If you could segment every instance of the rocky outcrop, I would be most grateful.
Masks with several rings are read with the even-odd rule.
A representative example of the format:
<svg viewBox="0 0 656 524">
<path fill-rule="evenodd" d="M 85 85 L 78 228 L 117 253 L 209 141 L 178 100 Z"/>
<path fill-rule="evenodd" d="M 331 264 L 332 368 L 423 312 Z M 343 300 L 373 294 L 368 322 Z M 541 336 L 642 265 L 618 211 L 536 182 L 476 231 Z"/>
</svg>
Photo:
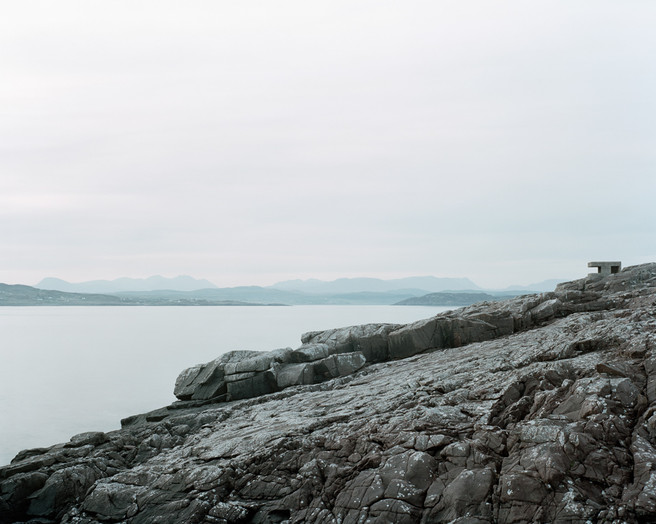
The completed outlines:
<svg viewBox="0 0 656 524">
<path fill-rule="evenodd" d="M 217 402 L 250 398 L 282 390 L 286 387 L 313 384 L 354 373 L 368 363 L 389 360 L 389 334 L 403 326 L 395 324 L 368 324 L 305 334 L 301 337 L 303 345 L 295 350 L 288 348 L 267 352 L 245 351 L 232 351 L 213 361 L 186 369 L 177 378 L 174 393 L 177 398 L 184 401 L 192 400 Z"/>
<path fill-rule="evenodd" d="M 595 276 L 559 286 L 554 292 L 477 305 L 406 326 L 372 325 L 305 334 L 302 347 L 263 353 L 233 354 L 183 372 L 176 383 L 176 394 L 188 398 L 154 412 L 125 419 L 121 431 L 76 435 L 69 443 L 21 452 L 11 464 L 0 469 L 0 522 L 63 522 L 75 524 L 177 522 L 237 523 L 292 522 L 331 523 L 382 522 L 580 522 L 649 522 L 656 518 L 656 264 L 646 264 L 603 278 Z"/>
<path fill-rule="evenodd" d="M 209 363 L 198 365 L 183 371 L 176 382 L 175 395 L 179 400 L 202 400 L 225 401 L 249 398 L 279 391 L 290 386 L 313 384 L 355 372 L 363 366 L 338 365 L 339 362 L 355 362 L 364 357 L 364 363 L 374 363 L 405 358 L 430 350 L 459 347 L 476 342 L 491 340 L 535 327 L 576 312 L 603 310 L 613 306 L 597 289 L 594 277 L 587 286 L 595 290 L 585 289 L 585 283 L 562 286 L 553 292 L 521 297 L 498 302 L 484 302 L 407 325 L 385 324 L 372 324 L 307 333 L 301 337 L 303 345 L 295 350 L 288 349 L 271 352 L 231 352 Z M 331 372 L 326 369 L 327 364 L 331 366 Z M 352 354 L 349 358 L 341 354 Z"/>
</svg>

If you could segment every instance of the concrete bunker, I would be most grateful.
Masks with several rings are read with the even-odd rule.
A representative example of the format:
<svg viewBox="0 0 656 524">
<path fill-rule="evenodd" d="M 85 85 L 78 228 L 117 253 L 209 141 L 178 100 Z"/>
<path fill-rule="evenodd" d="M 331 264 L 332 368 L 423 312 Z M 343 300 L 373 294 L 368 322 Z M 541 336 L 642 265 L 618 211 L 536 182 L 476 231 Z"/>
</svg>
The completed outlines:
<svg viewBox="0 0 656 524">
<path fill-rule="evenodd" d="M 594 261 L 592 262 L 588 262 L 588 267 L 597 267 L 597 273 L 595 274 L 600 274 L 602 276 L 607 276 L 613 274 L 619 273 L 621 269 L 621 261 Z"/>
</svg>

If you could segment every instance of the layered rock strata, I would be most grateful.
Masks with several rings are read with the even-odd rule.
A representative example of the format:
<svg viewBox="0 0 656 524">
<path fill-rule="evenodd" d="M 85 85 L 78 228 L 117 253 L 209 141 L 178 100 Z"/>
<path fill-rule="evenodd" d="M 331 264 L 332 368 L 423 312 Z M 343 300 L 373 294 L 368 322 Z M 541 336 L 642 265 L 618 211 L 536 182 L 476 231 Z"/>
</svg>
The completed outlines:
<svg viewBox="0 0 656 524">
<path fill-rule="evenodd" d="M 291 522 L 336 523 L 377 522 L 644 522 L 656 520 L 656 264 L 645 264 L 605 277 L 594 276 L 558 286 L 555 292 L 481 304 L 405 326 L 372 325 L 305 334 L 300 348 L 228 354 L 212 362 L 183 371 L 176 383 L 177 402 L 161 410 L 124 419 L 121 431 L 77 435 L 67 444 L 21 452 L 10 465 L 0 468 L 0 522 L 61 522 L 82 524 L 176 522 L 238 523 Z"/>
<path fill-rule="evenodd" d="M 403 326 L 394 324 L 369 324 L 319 332 L 309 332 L 302 336 L 303 345 L 297 349 L 285 348 L 268 352 L 238 351 L 230 352 L 207 364 L 201 364 L 184 370 L 176 381 L 174 393 L 178 399 L 186 401 L 190 400 L 218 402 L 250 398 L 278 391 L 290 386 L 313 384 L 354 373 L 368 363 L 389 361 L 389 334 Z"/>
</svg>

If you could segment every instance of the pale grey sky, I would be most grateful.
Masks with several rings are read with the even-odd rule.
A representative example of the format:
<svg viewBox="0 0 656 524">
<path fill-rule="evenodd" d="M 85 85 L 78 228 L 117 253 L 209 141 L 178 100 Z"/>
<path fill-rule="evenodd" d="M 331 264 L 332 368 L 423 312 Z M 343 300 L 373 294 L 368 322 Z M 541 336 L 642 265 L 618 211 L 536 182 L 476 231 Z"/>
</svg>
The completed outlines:
<svg viewBox="0 0 656 524">
<path fill-rule="evenodd" d="M 397 277 L 416 275 L 465 276 L 488 288 L 585 274 L 588 259 L 621 259 L 625 265 L 656 260 L 656 99 L 656 1 L 340 1 L 50 1 L 12 0 L 0 5 L 0 282 L 33 284 L 47 275 L 71 280 L 189 274 L 220 285 L 269 284 L 288 278 Z"/>
</svg>

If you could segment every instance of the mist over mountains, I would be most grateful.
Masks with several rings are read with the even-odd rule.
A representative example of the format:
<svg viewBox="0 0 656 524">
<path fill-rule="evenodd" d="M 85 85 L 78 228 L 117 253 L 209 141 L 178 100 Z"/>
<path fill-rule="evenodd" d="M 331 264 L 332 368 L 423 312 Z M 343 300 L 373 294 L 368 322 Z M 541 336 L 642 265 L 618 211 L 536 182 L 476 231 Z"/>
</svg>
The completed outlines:
<svg viewBox="0 0 656 524">
<path fill-rule="evenodd" d="M 190 276 L 184 275 L 171 278 L 156 275 L 146 278 L 129 278 L 125 277 L 112 280 L 96 280 L 77 283 L 71 283 L 61 279 L 50 277 L 42 279 L 35 287 L 41 289 L 83 293 L 110 293 L 140 291 L 167 290 L 182 291 L 191 291 L 208 288 L 218 287 L 206 279 L 196 279 Z"/>
<path fill-rule="evenodd" d="M 316 279 L 283 281 L 269 286 L 244 286 L 220 288 L 208 280 L 194 278 L 190 276 L 181 276 L 170 278 L 157 275 L 145 279 L 125 278 L 72 283 L 56 278 L 45 278 L 37 284 L 36 288 L 71 293 L 87 293 L 111 295 L 122 298 L 124 303 L 147 305 L 181 304 L 188 305 L 212 305 L 242 302 L 254 305 L 276 304 L 295 305 L 389 305 L 393 304 L 444 305 L 460 304 L 465 299 L 464 295 L 454 298 L 447 295 L 469 293 L 472 297 L 488 293 L 498 299 L 530 292 L 551 291 L 560 280 L 555 279 L 525 286 L 514 286 L 501 290 L 485 290 L 467 278 L 454 278 L 427 276 L 411 277 L 385 280 L 376 278 L 341 278 L 330 282 Z M 425 300 L 414 300 L 428 295 L 433 295 Z"/>
<path fill-rule="evenodd" d="M 268 287 L 279 289 L 309 293 L 343 293 L 366 292 L 409 292 L 413 294 L 417 291 L 434 292 L 449 290 L 477 290 L 481 288 L 467 278 L 441 278 L 429 276 L 413 277 L 385 280 L 374 278 L 342 278 L 332 281 L 324 281 L 316 279 L 302 280 L 298 279 L 280 282 Z"/>
</svg>

